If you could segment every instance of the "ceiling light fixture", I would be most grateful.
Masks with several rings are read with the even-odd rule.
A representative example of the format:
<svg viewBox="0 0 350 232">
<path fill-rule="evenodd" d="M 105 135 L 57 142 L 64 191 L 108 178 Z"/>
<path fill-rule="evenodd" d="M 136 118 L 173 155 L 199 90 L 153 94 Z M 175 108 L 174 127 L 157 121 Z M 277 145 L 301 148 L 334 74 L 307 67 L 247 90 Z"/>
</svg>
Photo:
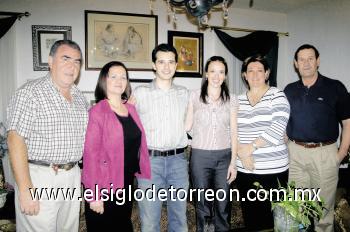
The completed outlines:
<svg viewBox="0 0 350 232">
<path fill-rule="evenodd" d="M 228 7 L 232 4 L 234 0 L 163 0 L 167 2 L 167 10 L 168 14 L 172 19 L 175 24 L 177 20 L 177 13 L 186 13 L 192 16 L 197 18 L 197 23 L 198 21 L 199 26 L 206 26 L 208 23 L 208 14 L 213 11 L 223 11 L 223 20 L 227 20 L 229 14 L 228 11 Z M 153 2 L 156 0 L 149 0 L 151 13 L 153 13 Z"/>
</svg>

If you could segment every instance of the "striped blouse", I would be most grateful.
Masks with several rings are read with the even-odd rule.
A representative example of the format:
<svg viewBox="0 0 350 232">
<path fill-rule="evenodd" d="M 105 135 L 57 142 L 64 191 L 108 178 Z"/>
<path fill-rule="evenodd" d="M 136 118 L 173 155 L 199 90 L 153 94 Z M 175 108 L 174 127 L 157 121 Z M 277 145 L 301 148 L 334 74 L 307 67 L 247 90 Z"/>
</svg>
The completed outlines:
<svg viewBox="0 0 350 232">
<path fill-rule="evenodd" d="M 237 110 L 238 104 L 237 97 L 234 95 L 230 95 L 230 100 L 224 103 L 220 100 L 216 102 L 211 101 L 209 97 L 207 100 L 208 104 L 203 103 L 200 99 L 200 94 L 201 90 L 199 89 L 191 92 L 190 101 L 193 106 L 193 111 L 192 140 L 192 148 L 207 150 L 219 150 L 226 149 L 231 147 L 231 143 L 230 116 L 232 112 Z"/>
<path fill-rule="evenodd" d="M 289 164 L 287 147 L 284 141 L 284 136 L 290 113 L 290 107 L 287 99 L 284 93 L 275 87 L 270 87 L 269 89 L 257 104 L 253 106 L 250 103 L 246 94 L 240 95 L 238 98 L 239 104 L 238 117 L 237 121 L 238 125 L 238 138 L 240 143 L 245 144 L 251 143 L 253 141 L 257 138 L 261 138 L 268 144 L 252 153 L 255 160 L 255 170 L 252 172 L 243 168 L 241 161 L 237 157 L 237 165 L 238 171 L 246 173 L 263 174 L 268 174 L 279 173 L 287 170 Z"/>
</svg>

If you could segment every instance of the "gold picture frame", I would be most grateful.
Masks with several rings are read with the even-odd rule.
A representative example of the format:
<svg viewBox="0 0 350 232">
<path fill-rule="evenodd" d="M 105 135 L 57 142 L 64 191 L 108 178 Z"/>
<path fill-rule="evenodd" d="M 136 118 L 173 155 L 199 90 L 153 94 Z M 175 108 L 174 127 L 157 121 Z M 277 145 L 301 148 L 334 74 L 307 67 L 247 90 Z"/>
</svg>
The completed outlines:
<svg viewBox="0 0 350 232">
<path fill-rule="evenodd" d="M 153 49 L 157 44 L 158 26 L 158 17 L 154 15 L 134 14 L 114 12 L 94 11 L 85 10 L 85 66 L 86 70 L 99 70 L 107 63 L 113 60 L 117 60 L 123 62 L 130 71 L 152 71 L 152 64 L 151 53 Z"/>
<path fill-rule="evenodd" d="M 203 73 L 203 33 L 197 33 L 177 31 L 168 31 L 168 43 L 174 46 L 178 53 L 178 63 L 177 70 L 175 76 L 184 77 L 202 77 Z"/>
</svg>

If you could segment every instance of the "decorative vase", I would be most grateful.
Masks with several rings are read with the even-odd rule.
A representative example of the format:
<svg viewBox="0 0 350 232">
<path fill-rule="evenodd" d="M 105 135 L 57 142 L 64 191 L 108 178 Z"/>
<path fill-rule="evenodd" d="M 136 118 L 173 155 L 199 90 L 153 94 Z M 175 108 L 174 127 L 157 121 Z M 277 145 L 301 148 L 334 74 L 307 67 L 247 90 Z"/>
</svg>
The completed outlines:
<svg viewBox="0 0 350 232">
<path fill-rule="evenodd" d="M 298 232 L 299 230 L 299 224 L 290 214 L 285 211 L 285 209 L 279 206 L 276 206 L 273 211 L 274 219 L 274 231 L 277 232 Z"/>
</svg>

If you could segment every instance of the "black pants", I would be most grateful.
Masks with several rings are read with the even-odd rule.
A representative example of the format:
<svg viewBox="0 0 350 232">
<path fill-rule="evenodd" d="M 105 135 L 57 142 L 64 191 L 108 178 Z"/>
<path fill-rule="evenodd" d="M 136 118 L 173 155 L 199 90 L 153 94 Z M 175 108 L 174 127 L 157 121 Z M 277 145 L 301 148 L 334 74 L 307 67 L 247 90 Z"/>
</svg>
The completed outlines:
<svg viewBox="0 0 350 232">
<path fill-rule="evenodd" d="M 133 174 L 124 177 L 125 183 L 125 193 L 126 199 L 124 204 L 120 205 L 116 204 L 115 199 L 116 199 L 114 196 L 114 201 L 104 201 L 104 214 L 99 214 L 95 212 L 90 209 L 90 204 L 86 202 L 85 205 L 85 214 L 87 229 L 88 232 L 118 231 L 127 232 L 133 232 L 133 227 L 131 219 L 132 209 L 132 201 L 128 201 L 128 187 L 129 185 L 133 186 Z"/>
<path fill-rule="evenodd" d="M 263 201 L 248 201 L 246 196 L 249 189 L 256 189 L 256 186 L 253 185 L 254 182 L 258 182 L 267 190 L 273 188 L 278 190 L 278 179 L 281 184 L 281 186 L 285 187 L 287 183 L 288 179 L 288 171 L 283 172 L 275 174 L 250 174 L 239 172 L 237 176 L 236 182 L 241 198 L 243 197 L 247 199 L 240 202 L 241 204 L 243 216 L 245 227 L 248 231 L 257 231 L 265 229 L 270 229 L 274 227 L 273 218 L 273 214 L 271 208 L 271 204 L 269 200 Z"/>
<path fill-rule="evenodd" d="M 211 220 L 215 227 L 215 231 L 229 231 L 230 227 L 230 219 L 231 205 L 229 201 L 229 185 L 226 180 L 228 167 L 231 159 L 231 150 L 229 149 L 214 151 L 196 149 L 192 149 L 191 162 L 190 160 L 191 178 L 193 184 L 193 188 L 197 189 L 212 189 L 215 191 L 222 188 L 226 193 L 226 198 L 222 201 L 205 201 L 203 191 L 200 195 L 200 201 L 198 201 L 198 195 L 195 201 L 196 205 L 196 218 L 197 232 L 201 232 L 204 231 L 204 227 L 207 219 Z M 220 198 L 223 198 L 223 194 L 218 194 Z"/>
</svg>

